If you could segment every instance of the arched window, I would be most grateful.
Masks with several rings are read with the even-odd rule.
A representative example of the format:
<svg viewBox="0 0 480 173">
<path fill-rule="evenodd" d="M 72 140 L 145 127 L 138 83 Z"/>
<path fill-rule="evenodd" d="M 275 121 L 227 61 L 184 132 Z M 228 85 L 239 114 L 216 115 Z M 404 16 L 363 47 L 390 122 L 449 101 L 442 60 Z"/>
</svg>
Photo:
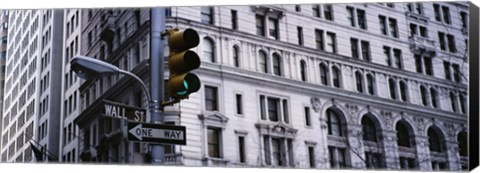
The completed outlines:
<svg viewBox="0 0 480 173">
<path fill-rule="evenodd" d="M 240 66 L 239 57 L 239 48 L 237 46 L 233 46 L 233 62 L 235 67 L 239 67 Z"/>
<path fill-rule="evenodd" d="M 407 96 L 408 88 L 407 84 L 403 81 L 400 81 L 400 92 L 401 100 L 405 102 L 406 100 L 407 102 Z"/>
<path fill-rule="evenodd" d="M 465 107 L 466 101 L 466 99 L 464 94 L 462 93 L 460 94 L 459 95 L 460 105 L 460 109 L 462 113 L 467 113 L 465 112 L 466 110 L 466 105 Z"/>
<path fill-rule="evenodd" d="M 411 147 L 410 140 L 410 135 L 408 130 L 406 126 L 402 122 L 398 122 L 396 126 L 397 136 L 397 142 L 398 146 L 407 147 Z"/>
<path fill-rule="evenodd" d="M 322 63 L 319 65 L 320 73 L 320 80 L 322 85 L 324 85 L 328 86 L 328 69 L 326 65 Z"/>
<path fill-rule="evenodd" d="M 273 71 L 275 75 L 279 76 L 283 75 L 281 73 L 281 59 L 279 55 L 277 54 L 273 54 L 273 60 L 272 58 L 273 67 Z"/>
<path fill-rule="evenodd" d="M 261 72 L 268 73 L 267 62 L 267 54 L 265 52 L 261 51 L 259 53 L 259 64 Z"/>
<path fill-rule="evenodd" d="M 437 98 L 438 100 L 437 96 L 437 92 L 434 88 L 430 88 L 431 100 L 432 105 L 435 109 L 436 108 L 438 107 L 437 102 Z"/>
<path fill-rule="evenodd" d="M 442 147 L 440 138 L 438 133 L 431 127 L 428 130 L 428 135 L 429 147 L 430 151 L 438 152 L 442 152 Z"/>
<path fill-rule="evenodd" d="M 393 99 L 396 99 L 396 84 L 395 79 L 394 81 L 391 77 L 388 81 L 390 93 L 390 97 Z"/>
<path fill-rule="evenodd" d="M 370 95 L 374 95 L 375 94 L 374 91 L 374 81 L 375 81 L 373 76 L 370 74 L 368 74 L 367 77 L 367 86 L 368 92 Z"/>
<path fill-rule="evenodd" d="M 341 122 L 339 118 L 339 116 L 335 111 L 331 109 L 327 109 L 326 113 L 327 117 L 328 134 L 334 136 L 343 136 L 341 124 Z"/>
<path fill-rule="evenodd" d="M 377 140 L 377 133 L 376 128 L 372 120 L 366 115 L 364 115 L 361 121 L 363 134 L 363 140 L 367 141 L 371 141 L 376 142 Z"/>
<path fill-rule="evenodd" d="M 301 79 L 302 81 L 306 81 L 306 64 L 304 60 L 301 60 L 300 63 L 300 71 Z"/>
<path fill-rule="evenodd" d="M 450 92 L 450 98 L 452 110 L 453 112 L 457 112 L 457 106 L 456 102 L 457 100 L 455 94 L 452 92 Z"/>
<path fill-rule="evenodd" d="M 426 88 L 422 85 L 420 87 L 421 101 L 424 106 L 427 106 L 428 102 L 427 104 L 427 92 Z"/>
<path fill-rule="evenodd" d="M 356 86 L 357 91 L 361 93 L 363 93 L 363 78 L 361 73 L 357 71 L 355 74 Z"/>
<path fill-rule="evenodd" d="M 457 139 L 459 150 L 460 157 L 461 156 L 467 157 L 468 155 L 468 143 L 467 132 L 463 131 L 459 133 Z"/>
<path fill-rule="evenodd" d="M 332 67 L 332 72 L 333 82 L 333 86 L 337 88 L 340 88 L 340 78 L 341 74 L 340 70 L 336 67 L 334 67 L 336 66 Z"/>
<path fill-rule="evenodd" d="M 208 38 L 204 38 L 203 41 L 203 58 L 208 62 L 214 63 L 215 61 L 214 49 L 213 42 L 212 40 Z"/>
</svg>

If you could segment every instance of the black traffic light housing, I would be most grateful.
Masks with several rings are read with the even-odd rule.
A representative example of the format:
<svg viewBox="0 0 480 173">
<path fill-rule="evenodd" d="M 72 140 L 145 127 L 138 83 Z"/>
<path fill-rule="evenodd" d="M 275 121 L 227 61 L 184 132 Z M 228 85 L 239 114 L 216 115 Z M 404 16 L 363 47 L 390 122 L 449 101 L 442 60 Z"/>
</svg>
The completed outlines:
<svg viewBox="0 0 480 173">
<path fill-rule="evenodd" d="M 188 49 L 196 47 L 199 43 L 199 35 L 195 30 L 190 28 L 180 32 L 178 28 L 177 28 L 168 31 L 169 39 L 168 37 L 168 42 L 170 53 L 168 60 L 168 65 L 170 72 L 169 80 L 167 85 L 169 96 L 177 100 L 188 98 L 189 94 L 196 92 L 200 89 L 201 83 L 197 76 L 189 71 L 199 68 L 200 64 L 200 59 L 198 55 L 194 52 Z"/>
</svg>

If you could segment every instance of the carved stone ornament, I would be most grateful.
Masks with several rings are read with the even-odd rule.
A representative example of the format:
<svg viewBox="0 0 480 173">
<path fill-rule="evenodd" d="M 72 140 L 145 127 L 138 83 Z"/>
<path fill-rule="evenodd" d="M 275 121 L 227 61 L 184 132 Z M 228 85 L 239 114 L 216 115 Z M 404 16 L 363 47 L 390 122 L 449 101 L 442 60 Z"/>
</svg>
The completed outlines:
<svg viewBox="0 0 480 173">
<path fill-rule="evenodd" d="M 310 101 L 313 109 L 314 111 L 314 112 L 318 113 L 320 111 L 321 103 L 320 99 L 317 97 L 311 97 Z"/>
<path fill-rule="evenodd" d="M 392 129 L 393 127 L 392 113 L 390 112 L 385 112 L 385 114 L 383 114 L 384 121 L 387 129 Z"/>
<path fill-rule="evenodd" d="M 418 132 L 420 133 L 424 131 L 425 129 L 425 122 L 423 118 L 416 117 L 415 119 L 414 117 L 417 129 Z"/>
<path fill-rule="evenodd" d="M 448 137 L 454 138 L 455 134 L 455 128 L 453 124 L 449 123 L 446 123 L 445 121 L 444 126 L 445 127 L 447 134 L 450 136 Z"/>
</svg>

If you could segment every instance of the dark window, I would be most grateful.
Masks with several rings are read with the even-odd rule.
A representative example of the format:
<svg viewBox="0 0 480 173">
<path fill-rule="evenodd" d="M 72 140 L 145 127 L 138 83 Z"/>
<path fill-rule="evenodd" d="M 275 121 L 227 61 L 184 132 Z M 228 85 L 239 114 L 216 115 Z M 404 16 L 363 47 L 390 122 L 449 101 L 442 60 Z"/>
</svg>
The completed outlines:
<svg viewBox="0 0 480 173">
<path fill-rule="evenodd" d="M 437 4 L 433 4 L 435 17 L 436 21 L 441 21 L 440 12 L 440 6 Z"/>
<path fill-rule="evenodd" d="M 370 61 L 370 53 L 369 42 L 365 41 L 361 41 L 362 56 L 363 60 Z"/>
<path fill-rule="evenodd" d="M 460 109 L 462 113 L 466 113 L 466 109 L 465 102 L 466 104 L 466 99 L 464 95 L 465 94 L 459 94 Z"/>
<path fill-rule="evenodd" d="M 266 53 L 265 53 L 262 51 L 260 51 L 259 54 L 259 65 L 262 72 L 267 73 L 268 73 L 267 57 Z"/>
<path fill-rule="evenodd" d="M 443 19 L 445 23 L 449 24 L 451 23 L 450 19 L 450 15 L 449 8 L 445 6 L 442 6 L 443 18 Z"/>
<path fill-rule="evenodd" d="M 217 88 L 215 87 L 209 86 L 205 86 L 205 104 L 206 108 L 204 108 L 208 111 L 218 111 L 218 101 Z"/>
<path fill-rule="evenodd" d="M 315 17 L 319 17 L 317 18 L 321 17 L 320 5 L 312 5 L 312 10 L 314 18 Z"/>
<path fill-rule="evenodd" d="M 386 57 L 385 61 L 386 60 L 388 66 L 392 66 L 391 58 L 390 47 L 384 46 L 383 48 L 384 54 Z"/>
<path fill-rule="evenodd" d="M 300 63 L 300 67 L 301 79 L 302 81 L 306 81 L 306 64 L 304 60 L 301 60 Z"/>
<path fill-rule="evenodd" d="M 335 33 L 327 32 L 327 47 L 326 51 L 334 53 L 338 52 L 336 50 L 336 35 Z"/>
<path fill-rule="evenodd" d="M 240 66 L 239 59 L 239 50 L 237 46 L 234 46 L 233 49 L 233 57 L 234 65 L 235 67 L 239 67 Z"/>
<path fill-rule="evenodd" d="M 408 87 L 406 83 L 402 81 L 400 83 L 400 96 L 402 101 L 407 101 L 407 93 Z"/>
<path fill-rule="evenodd" d="M 213 7 L 201 7 L 201 21 L 202 23 L 213 24 Z"/>
<path fill-rule="evenodd" d="M 432 106 L 435 108 L 437 108 L 437 92 L 434 88 L 430 88 L 431 100 Z"/>
<path fill-rule="evenodd" d="M 310 108 L 308 107 L 304 107 L 305 122 L 306 126 L 311 126 L 310 110 Z"/>
<path fill-rule="evenodd" d="M 336 112 L 330 109 L 327 109 L 326 114 L 327 112 L 327 119 L 328 133 L 329 135 L 338 136 L 343 136 L 341 123 L 338 115 Z"/>
<path fill-rule="evenodd" d="M 420 36 L 425 38 L 429 36 L 428 35 L 427 28 L 423 26 L 419 26 L 420 34 Z"/>
<path fill-rule="evenodd" d="M 366 18 L 365 11 L 363 10 L 357 9 L 357 15 L 358 25 L 360 28 L 361 29 L 365 29 L 365 30 L 367 29 Z"/>
<path fill-rule="evenodd" d="M 208 148 L 208 155 L 209 157 L 220 158 L 220 130 L 218 129 L 208 128 L 207 130 Z"/>
<path fill-rule="evenodd" d="M 452 92 L 450 92 L 449 97 L 450 95 L 450 99 L 452 110 L 453 112 L 457 112 L 457 103 L 456 105 L 457 100 L 455 94 Z"/>
<path fill-rule="evenodd" d="M 467 13 L 462 11 L 463 12 L 460 12 L 462 27 L 463 28 L 467 28 L 468 24 L 468 15 Z"/>
<path fill-rule="evenodd" d="M 460 156 L 467 157 L 468 157 L 468 139 L 467 141 L 468 137 L 467 132 L 463 131 L 459 133 L 457 139 L 459 150 L 459 152 Z"/>
<path fill-rule="evenodd" d="M 269 18 L 268 20 L 268 24 L 269 36 L 270 36 L 276 39 L 279 39 L 279 35 L 278 32 L 279 34 L 278 24 L 278 20 L 276 19 Z"/>
<path fill-rule="evenodd" d="M 363 93 L 363 78 L 361 73 L 360 72 L 356 72 L 355 75 L 356 84 L 356 88 L 358 92 Z"/>
<path fill-rule="evenodd" d="M 283 102 L 283 108 L 284 122 L 288 124 L 289 122 L 288 106 L 288 100 L 284 99 L 283 98 L 282 104 Z"/>
<path fill-rule="evenodd" d="M 393 54 L 395 62 L 395 64 L 396 68 L 400 69 L 404 68 L 402 66 L 402 55 L 401 55 L 402 53 L 400 49 L 393 49 Z"/>
<path fill-rule="evenodd" d="M 410 24 L 410 35 L 413 36 L 417 35 L 417 25 L 413 24 Z"/>
<path fill-rule="evenodd" d="M 279 99 L 271 98 L 267 98 L 268 104 L 268 116 L 270 121 L 277 122 L 279 121 Z"/>
<path fill-rule="evenodd" d="M 240 94 L 236 94 L 236 102 L 237 114 L 243 114 L 242 101 L 242 95 Z"/>
<path fill-rule="evenodd" d="M 379 153 L 365 152 L 366 167 L 369 168 L 381 168 L 381 155 Z"/>
<path fill-rule="evenodd" d="M 240 163 L 244 163 L 246 162 L 246 158 L 245 143 L 245 137 L 241 136 L 238 137 L 239 146 L 238 144 L 239 148 L 239 161 Z"/>
<path fill-rule="evenodd" d="M 333 86 L 337 88 L 340 88 L 340 75 L 341 75 L 340 71 L 337 67 L 333 67 L 332 69 L 333 81 Z"/>
<path fill-rule="evenodd" d="M 326 85 L 327 87 L 328 83 L 328 69 L 326 65 L 322 63 L 322 65 L 321 63 L 319 67 L 320 69 L 320 76 L 321 84 Z"/>
<path fill-rule="evenodd" d="M 297 12 L 301 12 L 301 6 L 299 5 L 295 5 L 295 11 Z"/>
<path fill-rule="evenodd" d="M 265 105 L 266 107 L 265 102 L 265 96 L 261 95 L 260 98 L 260 108 L 261 118 L 262 120 L 266 120 L 266 114 Z"/>
<path fill-rule="evenodd" d="M 410 147 L 410 135 L 408 130 L 403 123 L 399 122 L 396 126 L 397 136 L 397 142 L 398 146 L 406 147 Z"/>
<path fill-rule="evenodd" d="M 309 163 L 311 168 L 315 168 L 316 167 L 315 158 L 315 154 L 314 147 L 310 147 L 312 146 L 308 147 Z"/>
<path fill-rule="evenodd" d="M 453 77 L 455 82 L 461 82 L 461 75 L 460 68 L 458 64 L 452 64 L 453 73 Z"/>
<path fill-rule="evenodd" d="M 257 35 L 265 36 L 265 21 L 263 16 L 257 15 L 256 16 L 256 25 Z"/>
<path fill-rule="evenodd" d="M 232 29 L 234 29 L 234 30 L 238 29 L 237 18 L 237 11 L 235 10 L 231 10 L 231 15 Z"/>
<path fill-rule="evenodd" d="M 432 58 L 428 57 L 424 57 L 423 61 L 424 59 L 425 69 L 425 73 L 428 75 L 433 75 L 432 66 Z"/>
<path fill-rule="evenodd" d="M 453 35 L 447 34 L 448 46 L 450 52 L 455 53 L 457 51 L 456 48 L 455 39 Z"/>
<path fill-rule="evenodd" d="M 381 33 L 384 35 L 387 35 L 386 17 L 384 16 L 379 15 L 379 20 Z"/>
<path fill-rule="evenodd" d="M 282 75 L 281 70 L 281 59 L 279 55 L 277 54 L 273 54 L 273 60 L 272 58 L 273 67 L 273 71 L 275 75 L 280 76 Z"/>
<path fill-rule="evenodd" d="M 345 149 L 343 148 L 338 148 L 331 146 L 329 146 L 328 149 L 329 149 L 329 153 L 330 167 L 333 168 L 337 169 L 340 168 L 344 168 L 346 167 L 345 154 Z"/>
<path fill-rule="evenodd" d="M 319 50 L 323 51 L 324 49 L 324 41 L 323 30 L 321 30 L 315 29 L 315 34 L 316 48 Z"/>
<path fill-rule="evenodd" d="M 392 99 L 396 99 L 396 84 L 395 80 L 391 79 L 390 78 L 388 82 L 389 84 L 390 96 Z"/>
<path fill-rule="evenodd" d="M 369 74 L 367 76 L 367 86 L 368 92 L 370 95 L 374 95 L 374 81 L 375 81 L 373 76 Z"/>
<path fill-rule="evenodd" d="M 414 158 L 402 157 L 400 157 L 400 163 L 401 169 L 414 169 L 416 167 L 415 160 Z"/>
<path fill-rule="evenodd" d="M 397 23 L 396 19 L 390 18 L 389 19 L 389 27 L 391 36 L 392 36 L 396 38 L 398 38 L 398 32 Z"/>
<path fill-rule="evenodd" d="M 171 7 L 167 7 L 169 8 L 165 8 L 165 16 L 167 17 L 171 17 L 172 15 L 172 11 Z"/>
<path fill-rule="evenodd" d="M 350 22 L 350 25 L 353 27 L 355 27 L 355 22 L 354 15 L 355 17 L 354 12 L 354 8 L 349 6 L 346 7 L 348 15 L 347 17 Z"/>
<path fill-rule="evenodd" d="M 442 152 L 441 144 L 440 139 L 437 132 L 434 129 L 430 128 L 428 130 L 428 137 L 429 147 L 430 151 L 438 152 Z"/>
<path fill-rule="evenodd" d="M 445 35 L 444 33 L 440 32 L 438 32 L 439 42 L 441 50 L 446 50 Z"/>
<path fill-rule="evenodd" d="M 451 80 L 450 64 L 450 63 L 446 61 L 445 60 L 443 64 L 444 64 L 445 79 L 446 78 L 447 80 Z"/>
<path fill-rule="evenodd" d="M 416 67 L 416 72 L 418 73 L 422 73 L 423 70 L 422 65 L 422 59 L 421 55 L 415 54 L 414 56 Z"/>
<path fill-rule="evenodd" d="M 328 4 L 326 4 L 323 6 L 324 10 L 324 15 L 326 20 L 334 21 L 332 20 L 334 20 L 333 13 L 332 5 Z"/>
<path fill-rule="evenodd" d="M 301 27 L 297 27 L 297 33 L 298 43 L 299 45 L 303 45 L 304 44 L 303 37 L 303 28 Z"/>
<path fill-rule="evenodd" d="M 362 126 L 363 136 L 363 140 L 369 141 L 373 141 L 375 142 L 377 141 L 377 137 L 375 125 L 374 124 L 370 118 L 366 117 L 366 114 L 362 119 Z"/>
<path fill-rule="evenodd" d="M 420 91 L 422 104 L 425 106 L 427 106 L 428 102 L 426 101 L 428 100 L 427 97 L 427 91 L 425 87 L 424 86 L 420 86 Z"/>
<path fill-rule="evenodd" d="M 358 40 L 354 38 L 351 38 L 350 40 L 351 46 L 352 58 L 354 58 L 358 59 Z"/>
</svg>

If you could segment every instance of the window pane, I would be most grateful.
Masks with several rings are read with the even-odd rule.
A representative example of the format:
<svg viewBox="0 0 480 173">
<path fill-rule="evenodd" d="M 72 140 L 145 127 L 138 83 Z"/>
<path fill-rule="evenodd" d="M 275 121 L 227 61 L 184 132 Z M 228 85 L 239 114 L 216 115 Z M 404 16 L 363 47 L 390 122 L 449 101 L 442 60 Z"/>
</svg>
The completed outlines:
<svg viewBox="0 0 480 173">
<path fill-rule="evenodd" d="M 267 99 L 268 101 L 268 112 L 269 120 L 272 121 L 277 122 L 279 119 L 278 103 L 278 99 L 269 98 Z"/>
<path fill-rule="evenodd" d="M 220 158 L 220 150 L 219 131 L 215 129 L 207 129 L 208 147 L 208 152 L 210 157 Z"/>
</svg>

